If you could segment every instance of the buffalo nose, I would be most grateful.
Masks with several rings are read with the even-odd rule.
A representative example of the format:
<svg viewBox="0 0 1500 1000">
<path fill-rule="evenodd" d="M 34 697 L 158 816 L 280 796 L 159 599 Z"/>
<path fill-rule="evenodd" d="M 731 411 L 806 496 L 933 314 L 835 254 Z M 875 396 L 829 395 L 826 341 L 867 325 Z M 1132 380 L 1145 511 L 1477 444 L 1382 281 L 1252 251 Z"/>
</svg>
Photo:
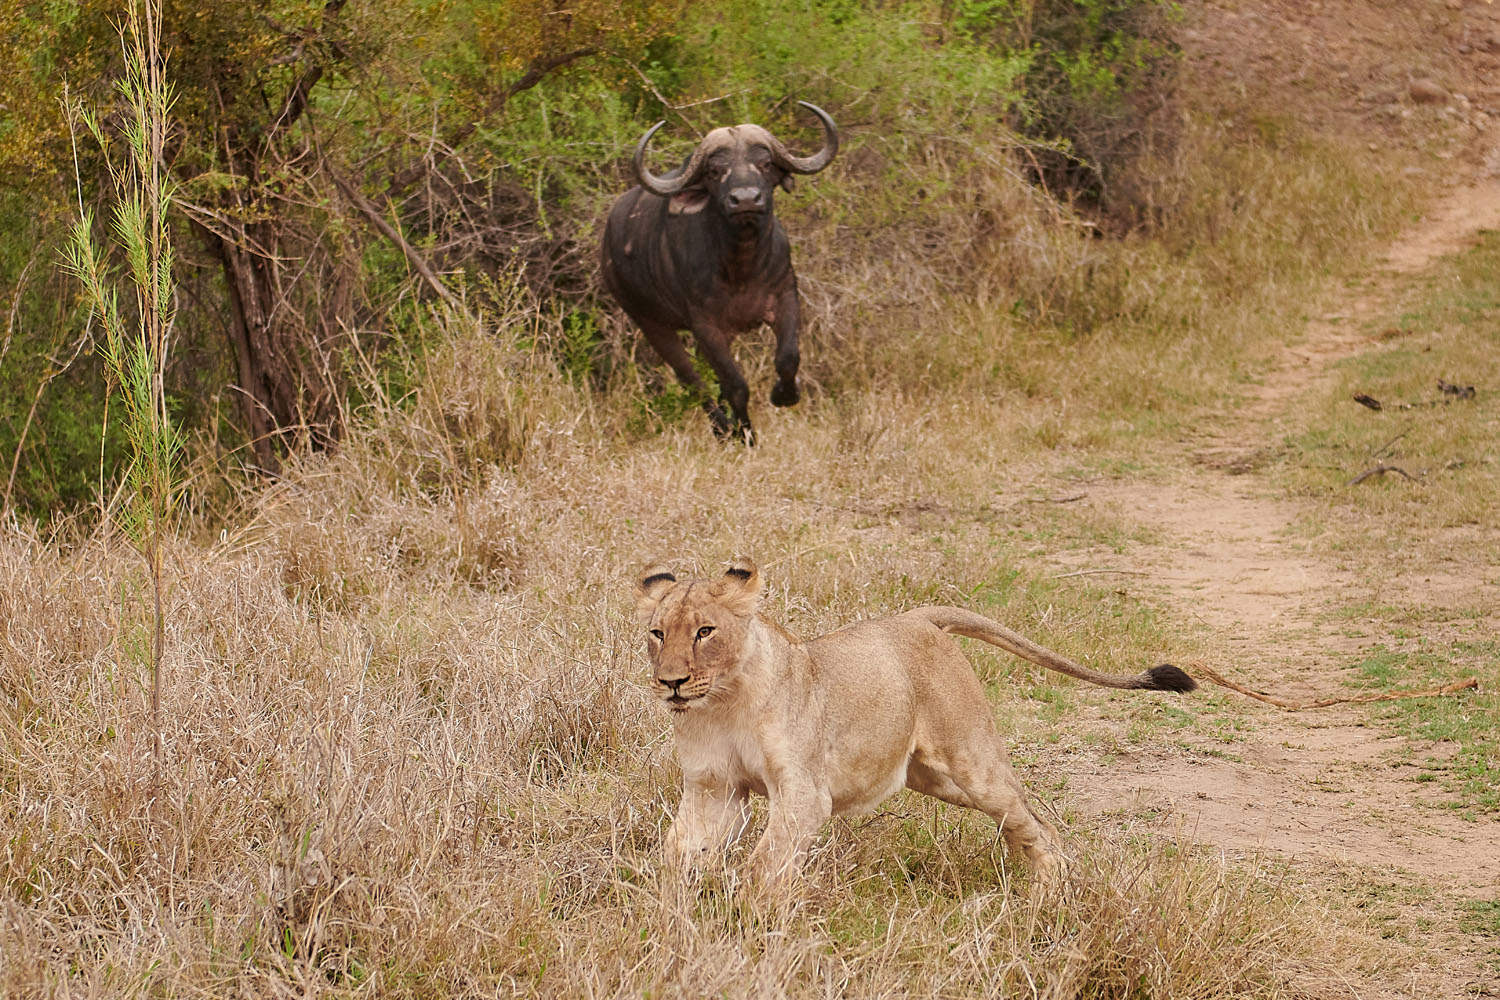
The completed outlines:
<svg viewBox="0 0 1500 1000">
<path fill-rule="evenodd" d="M 764 208 L 765 202 L 764 191 L 758 187 L 741 187 L 730 190 L 727 197 L 728 206 L 731 210 L 739 211 Z"/>
</svg>

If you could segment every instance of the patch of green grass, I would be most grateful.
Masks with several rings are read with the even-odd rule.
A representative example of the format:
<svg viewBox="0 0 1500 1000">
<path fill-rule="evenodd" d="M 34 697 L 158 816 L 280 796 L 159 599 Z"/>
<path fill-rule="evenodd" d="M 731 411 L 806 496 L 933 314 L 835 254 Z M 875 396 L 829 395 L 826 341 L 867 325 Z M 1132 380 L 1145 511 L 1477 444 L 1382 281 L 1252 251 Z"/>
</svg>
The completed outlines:
<svg viewBox="0 0 1500 1000">
<path fill-rule="evenodd" d="M 1496 497 L 1500 497 L 1500 391 L 1500 356 L 1493 348 L 1493 327 L 1500 296 L 1500 234 L 1486 232 L 1475 249 L 1442 262 L 1421 278 L 1411 280 L 1390 313 L 1372 320 L 1364 331 L 1378 343 L 1341 363 L 1337 380 L 1322 399 L 1308 400 L 1286 441 L 1291 458 L 1278 469 L 1284 485 L 1301 495 L 1321 498 L 1327 507 L 1306 526 L 1321 546 L 1367 560 L 1374 574 L 1396 554 L 1406 555 L 1433 541 L 1442 549 L 1431 554 L 1467 562 L 1496 560 L 1496 547 L 1450 529 L 1494 523 Z M 1476 389 L 1473 396 L 1463 397 L 1442 390 L 1439 383 Z M 1375 411 L 1354 401 L 1357 393 L 1377 399 L 1383 408 Z M 1354 482 L 1359 475 L 1380 466 L 1399 468 Z"/>
<path fill-rule="evenodd" d="M 1025 690 L 1025 696 L 1032 701 L 1041 703 L 1042 707 L 1038 714 L 1043 721 L 1051 723 L 1059 721 L 1071 711 L 1072 703 L 1067 691 L 1059 687 L 1048 685 L 1039 685 Z M 989 689 L 991 698 L 1004 696 L 996 690 L 1000 685 L 990 685 Z"/>
<path fill-rule="evenodd" d="M 1464 915 L 1460 921 L 1460 928 L 1468 933 L 1496 937 L 1500 937 L 1500 900 L 1475 900 L 1464 903 L 1462 907 Z"/>
<path fill-rule="evenodd" d="M 1212 721 L 1208 726 L 1209 731 L 1214 738 L 1223 743 L 1243 742 L 1247 738 L 1245 734 L 1255 728 L 1248 720 L 1235 716 L 1223 716 Z"/>
<path fill-rule="evenodd" d="M 1192 726 L 1196 720 L 1195 713 L 1171 706 L 1162 706 L 1162 714 L 1163 724 L 1178 731 Z"/>
<path fill-rule="evenodd" d="M 1386 690 L 1433 687 L 1470 677 L 1478 679 L 1480 688 L 1447 696 L 1406 699 L 1381 703 L 1372 709 L 1376 718 L 1406 737 L 1456 747 L 1447 761 L 1427 760 L 1426 769 L 1413 780 L 1441 784 L 1445 791 L 1456 797 L 1447 804 L 1458 811 L 1500 812 L 1500 696 L 1495 689 L 1500 683 L 1500 642 L 1491 639 L 1438 642 L 1417 638 L 1409 641 L 1408 648 L 1377 647 L 1353 668 L 1358 676 L 1345 682 L 1353 687 Z"/>
<path fill-rule="evenodd" d="M 1344 681 L 1347 685 L 1361 688 L 1370 687 L 1386 689 L 1433 681 L 1450 675 L 1451 658 L 1424 642 L 1419 641 L 1415 650 L 1393 650 L 1382 645 L 1354 667 L 1358 676 Z"/>
<path fill-rule="evenodd" d="M 1382 704 L 1374 714 L 1383 724 L 1408 737 L 1457 746 L 1444 766 L 1431 765 L 1415 780 L 1441 783 L 1446 793 L 1455 797 L 1446 804 L 1460 813 L 1500 813 L 1500 694 L 1495 694 L 1495 685 L 1500 682 L 1500 669 L 1492 662 L 1489 671 L 1480 680 L 1480 689 L 1449 696 L 1413 699 Z"/>
<path fill-rule="evenodd" d="M 1179 741 L 1176 745 L 1181 749 L 1197 756 L 1207 757 L 1233 763 L 1244 763 L 1244 758 L 1240 755 L 1227 751 L 1215 748 L 1206 748 L 1183 741 Z"/>
</svg>

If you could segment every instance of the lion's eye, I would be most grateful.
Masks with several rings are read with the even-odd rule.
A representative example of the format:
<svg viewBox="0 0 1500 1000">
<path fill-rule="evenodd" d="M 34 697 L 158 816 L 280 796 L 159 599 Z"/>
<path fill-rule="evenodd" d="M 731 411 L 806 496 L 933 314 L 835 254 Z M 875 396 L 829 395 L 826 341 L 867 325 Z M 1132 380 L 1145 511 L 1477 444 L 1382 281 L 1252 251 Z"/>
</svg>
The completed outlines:
<svg viewBox="0 0 1500 1000">
<path fill-rule="evenodd" d="M 697 634 L 697 638 L 701 640 L 707 637 L 715 631 L 714 626 L 709 625 L 705 625 L 698 630 Z"/>
<path fill-rule="evenodd" d="M 650 635 L 659 641 L 664 640 L 664 634 L 662 630 L 654 628 L 649 630 Z"/>
</svg>

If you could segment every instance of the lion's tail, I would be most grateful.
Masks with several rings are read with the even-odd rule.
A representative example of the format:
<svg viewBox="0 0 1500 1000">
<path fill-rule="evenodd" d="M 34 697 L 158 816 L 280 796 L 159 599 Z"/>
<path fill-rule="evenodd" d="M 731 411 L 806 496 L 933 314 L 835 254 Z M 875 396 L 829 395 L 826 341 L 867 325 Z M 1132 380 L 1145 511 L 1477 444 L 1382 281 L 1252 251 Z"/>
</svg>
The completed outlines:
<svg viewBox="0 0 1500 1000">
<path fill-rule="evenodd" d="M 1176 666 L 1163 664 L 1133 676 L 1104 674 L 1076 663 L 1027 639 L 1023 636 L 984 616 L 958 608 L 934 606 L 914 610 L 911 614 L 920 616 L 945 632 L 981 640 L 1046 668 L 1104 687 L 1120 689 L 1142 689 L 1178 692 L 1191 692 L 1198 686 L 1195 680 Z"/>
</svg>

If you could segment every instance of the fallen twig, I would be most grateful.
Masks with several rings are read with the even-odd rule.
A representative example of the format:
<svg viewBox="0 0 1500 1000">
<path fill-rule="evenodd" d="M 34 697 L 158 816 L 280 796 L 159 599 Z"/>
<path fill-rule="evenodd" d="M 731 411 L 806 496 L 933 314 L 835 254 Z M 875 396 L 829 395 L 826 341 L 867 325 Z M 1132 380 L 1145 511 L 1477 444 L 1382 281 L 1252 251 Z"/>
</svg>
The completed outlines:
<svg viewBox="0 0 1500 1000">
<path fill-rule="evenodd" d="M 1371 458 L 1379 459 L 1383 453 L 1398 441 L 1410 433 L 1411 428 L 1409 427 L 1398 434 L 1370 453 Z"/>
<path fill-rule="evenodd" d="M 1355 695 L 1324 699 L 1303 703 L 1289 701 L 1254 691 L 1226 679 L 1210 668 L 1200 663 L 1194 663 L 1193 673 L 1224 687 L 1265 703 L 1290 711 L 1324 707 L 1347 703 L 1354 704 L 1389 701 L 1420 697 L 1439 696 L 1477 688 L 1477 679 L 1471 678 L 1430 689 L 1397 691 L 1368 695 Z"/>
<path fill-rule="evenodd" d="M 1053 497 L 1039 498 L 1026 498 L 1021 502 L 1028 503 L 1053 503 L 1060 504 L 1073 502 L 1087 498 L 1087 493 L 1081 492 L 1075 494 L 1071 494 Z"/>
<path fill-rule="evenodd" d="M 1414 476 L 1397 466 L 1382 463 L 1358 475 L 1347 482 L 1346 486 L 1356 485 L 1373 476 L 1390 472 L 1395 472 L 1414 482 L 1418 481 L 1418 477 Z"/>
<path fill-rule="evenodd" d="M 1149 575 L 1148 572 L 1119 569 L 1102 568 L 1076 571 L 1051 576 L 1052 579 L 1062 579 L 1066 578 L 1108 574 L 1125 575 L 1138 575 L 1142 576 Z"/>
</svg>

